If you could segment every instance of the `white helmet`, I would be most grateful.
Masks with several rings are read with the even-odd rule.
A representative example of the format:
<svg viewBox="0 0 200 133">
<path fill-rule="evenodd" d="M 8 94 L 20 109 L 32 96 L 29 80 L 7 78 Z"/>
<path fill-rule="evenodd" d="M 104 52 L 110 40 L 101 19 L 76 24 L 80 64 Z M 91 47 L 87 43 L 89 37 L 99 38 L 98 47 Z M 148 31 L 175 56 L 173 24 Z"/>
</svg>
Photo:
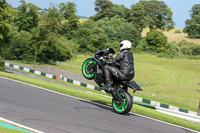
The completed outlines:
<svg viewBox="0 0 200 133">
<path fill-rule="evenodd" d="M 131 42 L 127 40 L 123 40 L 120 44 L 120 51 L 121 51 L 125 49 L 126 49 L 130 50 L 132 46 L 132 43 Z"/>
</svg>

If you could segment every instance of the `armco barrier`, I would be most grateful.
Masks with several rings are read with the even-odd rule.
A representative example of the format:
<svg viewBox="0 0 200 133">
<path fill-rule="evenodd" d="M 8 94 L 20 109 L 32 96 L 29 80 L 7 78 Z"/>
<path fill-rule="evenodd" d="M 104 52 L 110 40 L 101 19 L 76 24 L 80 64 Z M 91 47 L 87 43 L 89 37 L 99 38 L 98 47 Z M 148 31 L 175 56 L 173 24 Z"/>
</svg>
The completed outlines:
<svg viewBox="0 0 200 133">
<path fill-rule="evenodd" d="M 5 62 L 5 64 L 3 64 L 7 67 L 10 67 L 21 70 L 26 72 L 35 73 L 33 74 L 44 76 L 48 78 L 58 80 L 60 79 L 66 82 L 68 82 L 76 85 L 85 87 L 91 89 L 100 91 L 105 92 L 103 91 L 98 87 L 93 85 L 92 85 L 84 83 L 74 80 L 64 77 L 63 75 L 57 76 L 47 73 L 42 72 L 28 68 Z M 148 107 L 154 108 L 155 107 L 159 107 L 167 109 L 176 111 L 185 113 L 195 115 L 197 115 L 197 113 L 192 111 L 187 110 L 177 107 L 169 105 L 154 101 L 142 98 L 135 96 L 133 96 L 133 101 L 141 102 L 139 103 L 136 104 L 141 104 L 141 105 L 146 106 L 146 105 L 145 104 L 147 104 L 152 105 Z M 146 103 L 144 104 L 141 103 Z"/>
</svg>

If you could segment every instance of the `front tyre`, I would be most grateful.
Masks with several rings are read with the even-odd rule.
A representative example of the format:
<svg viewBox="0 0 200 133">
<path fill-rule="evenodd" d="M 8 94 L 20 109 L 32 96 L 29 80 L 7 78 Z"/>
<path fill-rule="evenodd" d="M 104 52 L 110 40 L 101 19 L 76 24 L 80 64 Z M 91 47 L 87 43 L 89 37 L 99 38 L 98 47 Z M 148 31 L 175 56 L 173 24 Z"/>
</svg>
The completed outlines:
<svg viewBox="0 0 200 133">
<path fill-rule="evenodd" d="M 83 75 L 86 79 L 91 80 L 95 78 L 96 72 L 96 61 L 95 61 L 90 58 L 89 58 L 85 60 L 82 66 L 82 73 Z"/>
<path fill-rule="evenodd" d="M 130 95 L 130 94 L 124 91 L 119 92 L 120 95 L 123 100 L 124 101 L 120 104 L 117 103 L 113 97 L 112 102 L 112 106 L 115 112 L 121 114 L 126 114 L 131 110 L 133 102 L 132 103 L 132 99 Z"/>
</svg>

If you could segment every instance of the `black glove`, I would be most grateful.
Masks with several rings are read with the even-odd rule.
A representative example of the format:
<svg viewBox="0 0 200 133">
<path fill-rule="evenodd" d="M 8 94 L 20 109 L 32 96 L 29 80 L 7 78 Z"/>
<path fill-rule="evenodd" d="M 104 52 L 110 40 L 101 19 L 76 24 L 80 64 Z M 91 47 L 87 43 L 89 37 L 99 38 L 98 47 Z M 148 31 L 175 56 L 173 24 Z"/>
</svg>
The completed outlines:
<svg viewBox="0 0 200 133">
<path fill-rule="evenodd" d="M 113 59 L 106 59 L 105 62 L 107 64 L 113 64 Z"/>
</svg>

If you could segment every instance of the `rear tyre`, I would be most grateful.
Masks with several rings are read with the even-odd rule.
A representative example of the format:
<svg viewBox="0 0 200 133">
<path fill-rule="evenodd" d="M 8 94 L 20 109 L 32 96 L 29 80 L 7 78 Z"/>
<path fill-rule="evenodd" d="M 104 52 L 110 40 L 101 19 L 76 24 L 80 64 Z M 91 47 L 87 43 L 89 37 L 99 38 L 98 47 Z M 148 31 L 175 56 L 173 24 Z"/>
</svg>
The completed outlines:
<svg viewBox="0 0 200 133">
<path fill-rule="evenodd" d="M 85 78 L 89 80 L 91 80 L 95 78 L 96 72 L 96 61 L 95 61 L 90 58 L 86 59 L 82 65 L 82 73 Z"/>
<path fill-rule="evenodd" d="M 113 97 L 112 102 L 112 106 L 115 112 L 121 114 L 125 114 L 129 113 L 130 109 L 131 110 L 133 102 L 132 103 L 132 99 L 130 95 L 130 94 L 124 91 L 120 91 L 122 92 L 119 92 L 122 99 L 123 99 L 123 103 L 119 104 L 121 105 L 117 104 L 117 103 Z"/>
</svg>

